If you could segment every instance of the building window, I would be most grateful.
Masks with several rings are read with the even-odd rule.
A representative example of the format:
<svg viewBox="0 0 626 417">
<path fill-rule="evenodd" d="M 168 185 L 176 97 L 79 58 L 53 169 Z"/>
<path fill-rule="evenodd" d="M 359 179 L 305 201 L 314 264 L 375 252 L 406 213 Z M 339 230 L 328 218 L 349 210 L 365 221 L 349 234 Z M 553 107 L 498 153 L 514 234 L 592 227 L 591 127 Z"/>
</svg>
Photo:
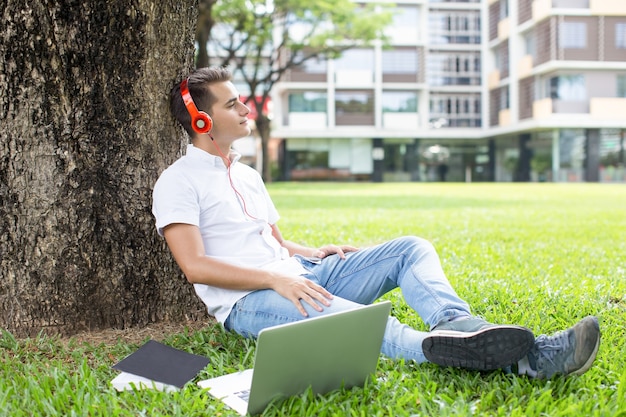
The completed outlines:
<svg viewBox="0 0 626 417">
<path fill-rule="evenodd" d="M 309 58 L 303 62 L 300 66 L 300 68 L 303 72 L 311 74 L 325 74 L 327 71 L 327 61 L 322 58 Z"/>
<path fill-rule="evenodd" d="M 435 44 L 480 44 L 480 37 L 481 33 L 480 26 L 480 12 L 476 11 L 463 11 L 463 12 L 439 10 L 433 10 L 429 15 L 429 29 L 430 43 Z"/>
<path fill-rule="evenodd" d="M 291 60 L 294 64 L 285 76 L 285 81 L 291 81 L 295 82 L 302 81 L 304 82 L 311 81 L 321 82 L 326 80 L 328 76 L 328 62 L 325 58 L 316 56 L 314 55 L 314 51 L 306 47 L 304 50 L 296 51 L 292 51 L 292 55 L 285 54 L 281 59 L 287 62 L 287 60 Z M 270 63 L 267 68 L 271 67 Z"/>
<path fill-rule="evenodd" d="M 320 92 L 293 92 L 289 94 L 289 112 L 327 112 L 327 97 L 326 93 Z"/>
<path fill-rule="evenodd" d="M 614 175 L 615 173 L 614 169 L 624 166 L 626 163 L 626 156 L 624 152 L 622 134 L 623 136 L 623 130 L 619 129 L 600 129 L 600 152 L 601 164 L 606 170 L 605 172 L 609 178 L 606 179 L 611 182 L 611 171 Z M 616 181 L 619 178 L 615 178 Z"/>
<path fill-rule="evenodd" d="M 534 57 L 536 54 L 536 45 L 535 36 L 534 32 L 531 32 L 523 36 L 524 48 L 526 55 L 530 55 Z"/>
<path fill-rule="evenodd" d="M 405 5 L 401 5 L 396 7 L 393 16 L 393 21 L 391 27 L 398 29 L 399 28 L 414 28 L 418 26 L 419 20 L 419 11 L 417 7 Z"/>
<path fill-rule="evenodd" d="M 416 49 L 395 49 L 393 50 L 384 50 L 382 53 L 382 70 L 384 74 L 397 74 L 416 73 L 418 72 L 419 62 L 418 54 Z"/>
<path fill-rule="evenodd" d="M 341 71 L 345 70 L 349 71 L 360 70 L 365 70 L 374 71 L 374 49 L 350 49 L 343 52 L 340 58 L 335 61 L 335 66 L 337 71 Z"/>
<path fill-rule="evenodd" d="M 618 75 L 617 78 L 617 97 L 624 98 L 626 98 L 626 75 Z"/>
<path fill-rule="evenodd" d="M 430 123 L 431 128 L 468 127 L 481 127 L 480 98 L 480 94 L 437 94 L 431 94 L 430 101 Z"/>
<path fill-rule="evenodd" d="M 427 62 L 428 68 L 427 72 L 428 76 L 428 83 L 432 86 L 463 85 L 479 85 L 481 76 L 480 69 L 480 52 L 455 52 L 445 53 L 434 52 L 429 55 Z"/>
<path fill-rule="evenodd" d="M 499 19 L 502 20 L 506 19 L 509 15 L 508 2 L 508 0 L 501 0 L 500 3 L 500 8 Z"/>
<path fill-rule="evenodd" d="M 502 89 L 499 99 L 499 109 L 502 110 L 507 109 L 510 107 L 509 98 L 509 91 L 508 87 L 506 87 Z"/>
<path fill-rule="evenodd" d="M 626 49 L 626 23 L 617 23 L 615 26 L 615 42 L 616 48 L 622 49 Z"/>
<path fill-rule="evenodd" d="M 562 22 L 559 27 L 559 47 L 566 49 L 583 49 L 587 47 L 587 25 L 583 22 Z"/>
<path fill-rule="evenodd" d="M 326 169 L 329 165 L 329 151 L 303 150 L 299 150 L 297 151 L 288 151 L 289 166 L 295 170 L 307 170 L 319 168 Z"/>
<path fill-rule="evenodd" d="M 335 98 L 336 111 L 338 115 L 344 114 L 373 113 L 374 103 L 372 92 L 358 91 L 352 92 L 337 92 Z"/>
<path fill-rule="evenodd" d="M 495 68 L 501 71 L 504 66 L 504 61 L 502 52 L 501 48 L 498 48 L 494 50 L 494 64 Z"/>
<path fill-rule="evenodd" d="M 375 124 L 374 111 L 374 92 L 371 90 L 356 90 L 350 91 L 344 90 L 336 92 L 335 99 L 335 124 L 338 126 L 371 126 Z"/>
<path fill-rule="evenodd" d="M 418 96 L 416 92 L 392 91 L 385 91 L 382 95 L 382 109 L 384 113 L 388 112 L 409 113 L 416 113 L 418 108 L 417 102 L 418 100 Z"/>
<path fill-rule="evenodd" d="M 582 101 L 587 99 L 585 80 L 584 75 L 563 75 L 561 76 L 553 77 L 548 80 L 548 87 L 549 97 L 552 99 L 568 101 Z"/>
<path fill-rule="evenodd" d="M 400 44 L 413 44 L 420 41 L 421 34 L 420 27 L 420 6 L 414 5 L 398 5 L 389 9 L 392 17 L 392 21 L 390 25 L 383 30 L 389 44 L 399 45 Z"/>
</svg>

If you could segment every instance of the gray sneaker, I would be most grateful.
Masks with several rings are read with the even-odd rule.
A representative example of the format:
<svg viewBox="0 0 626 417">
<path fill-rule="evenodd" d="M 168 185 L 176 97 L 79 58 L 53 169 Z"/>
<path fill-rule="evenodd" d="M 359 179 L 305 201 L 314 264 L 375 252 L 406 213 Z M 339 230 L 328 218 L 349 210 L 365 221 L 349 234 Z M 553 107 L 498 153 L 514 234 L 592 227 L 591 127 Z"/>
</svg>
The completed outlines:
<svg viewBox="0 0 626 417">
<path fill-rule="evenodd" d="M 509 366 L 528 354 L 535 341 L 533 333 L 528 329 L 520 326 L 491 324 L 482 319 L 475 317 L 439 324 L 425 338 L 422 345 L 424 354 L 430 362 L 443 366 L 449 366 L 484 371 L 499 369 Z"/>
<path fill-rule="evenodd" d="M 600 331 L 597 317 L 588 316 L 569 329 L 557 333 L 550 337 L 543 335 L 537 337 L 535 344 L 527 355 L 528 364 L 533 371 L 528 372 L 529 376 L 540 379 L 548 379 L 557 374 L 564 375 L 574 374 L 579 375 L 587 371 L 591 366 L 596 356 L 600 341 Z"/>
</svg>

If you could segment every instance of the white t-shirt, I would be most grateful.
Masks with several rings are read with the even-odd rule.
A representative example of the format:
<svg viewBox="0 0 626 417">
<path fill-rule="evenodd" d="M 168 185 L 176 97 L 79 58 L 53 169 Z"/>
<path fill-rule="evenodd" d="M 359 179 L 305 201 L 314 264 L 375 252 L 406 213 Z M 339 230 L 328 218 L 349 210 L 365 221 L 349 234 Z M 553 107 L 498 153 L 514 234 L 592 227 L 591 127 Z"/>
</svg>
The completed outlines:
<svg viewBox="0 0 626 417">
<path fill-rule="evenodd" d="M 182 223 L 198 226 L 207 256 L 235 265 L 279 271 L 300 275 L 307 272 L 298 261 L 290 257 L 287 250 L 273 237 L 270 225 L 278 222 L 279 216 L 259 174 L 249 166 L 237 162 L 241 155 L 230 152 L 233 160 L 229 173 L 222 159 L 189 144 L 185 155 L 175 162 L 162 173 L 155 185 L 153 193 L 153 212 L 158 233 L 163 237 L 163 229 L 169 224 Z M 209 313 L 222 323 L 226 320 L 234 304 L 251 291 L 230 290 L 202 284 L 194 284 L 195 291 L 207 306 Z"/>
</svg>

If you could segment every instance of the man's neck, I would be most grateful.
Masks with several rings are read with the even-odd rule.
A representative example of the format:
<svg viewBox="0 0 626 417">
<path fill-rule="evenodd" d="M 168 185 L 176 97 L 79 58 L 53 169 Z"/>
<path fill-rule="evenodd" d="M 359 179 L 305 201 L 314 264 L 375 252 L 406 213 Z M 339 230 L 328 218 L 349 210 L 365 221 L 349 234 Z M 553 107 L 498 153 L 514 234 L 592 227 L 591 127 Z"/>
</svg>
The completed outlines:
<svg viewBox="0 0 626 417">
<path fill-rule="evenodd" d="M 197 148 L 202 150 L 210 154 L 224 159 L 224 163 L 228 166 L 230 162 L 230 144 L 221 144 L 216 140 L 209 137 L 209 135 L 203 135 L 192 140 L 192 145 Z"/>
</svg>

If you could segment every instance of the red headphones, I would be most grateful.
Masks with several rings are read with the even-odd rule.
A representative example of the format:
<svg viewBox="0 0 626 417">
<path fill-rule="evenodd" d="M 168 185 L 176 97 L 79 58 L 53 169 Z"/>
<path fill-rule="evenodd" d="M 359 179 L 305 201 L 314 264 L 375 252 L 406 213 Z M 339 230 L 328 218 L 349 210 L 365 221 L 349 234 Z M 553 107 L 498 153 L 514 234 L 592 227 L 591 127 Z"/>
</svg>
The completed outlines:
<svg viewBox="0 0 626 417">
<path fill-rule="evenodd" d="M 182 98 L 191 117 L 191 125 L 194 131 L 200 134 L 204 134 L 210 132 L 212 128 L 213 122 L 210 116 L 206 112 L 198 110 L 189 92 L 188 85 L 188 78 L 181 82 L 180 86 Z"/>
</svg>

